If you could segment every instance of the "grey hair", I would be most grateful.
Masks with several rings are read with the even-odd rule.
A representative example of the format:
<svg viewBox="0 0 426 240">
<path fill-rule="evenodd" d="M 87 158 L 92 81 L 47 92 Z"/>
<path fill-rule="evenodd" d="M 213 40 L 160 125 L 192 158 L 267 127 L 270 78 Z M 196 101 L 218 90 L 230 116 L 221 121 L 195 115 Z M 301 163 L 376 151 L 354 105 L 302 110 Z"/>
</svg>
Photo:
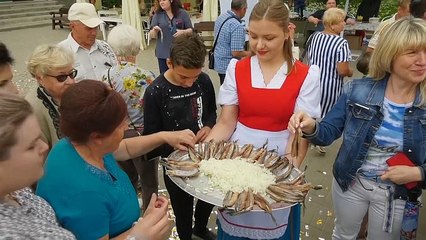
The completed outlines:
<svg viewBox="0 0 426 240">
<path fill-rule="evenodd" d="M 141 34 L 132 26 L 126 24 L 122 24 L 113 28 L 109 34 L 107 42 L 108 42 L 117 56 L 118 57 L 122 57 L 135 56 L 139 55 L 142 38 L 141 40 Z"/>
<path fill-rule="evenodd" d="M 55 69 L 74 65 L 74 54 L 70 50 L 60 47 L 56 45 L 41 45 L 37 46 L 30 56 L 27 61 L 27 68 L 29 72 L 33 77 L 46 75 L 49 71 Z"/>
<path fill-rule="evenodd" d="M 247 0 L 232 0 L 231 3 L 231 9 L 236 10 L 238 10 L 242 8 L 247 7 Z"/>
</svg>

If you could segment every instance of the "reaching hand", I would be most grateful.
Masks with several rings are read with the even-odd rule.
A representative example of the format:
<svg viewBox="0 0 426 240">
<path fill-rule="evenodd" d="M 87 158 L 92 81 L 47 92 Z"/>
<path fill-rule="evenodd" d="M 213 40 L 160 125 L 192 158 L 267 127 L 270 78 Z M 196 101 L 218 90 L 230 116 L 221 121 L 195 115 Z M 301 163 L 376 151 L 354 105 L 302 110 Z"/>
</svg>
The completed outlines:
<svg viewBox="0 0 426 240">
<path fill-rule="evenodd" d="M 356 23 L 355 19 L 350 18 L 349 17 L 346 21 L 347 24 L 351 25 L 355 25 Z"/>
<path fill-rule="evenodd" d="M 168 144 L 177 149 L 183 150 L 187 150 L 187 147 L 194 147 L 194 146 L 196 142 L 196 136 L 191 130 L 187 129 L 185 130 L 170 132 L 166 132 L 167 134 L 165 140 Z"/>
<path fill-rule="evenodd" d="M 157 32 L 162 30 L 161 29 L 158 25 L 156 26 L 155 26 L 151 29 L 154 30 Z"/>
<path fill-rule="evenodd" d="M 135 225 L 131 230 L 129 235 L 133 236 L 137 239 L 146 240 L 162 240 L 167 239 L 170 235 L 172 226 L 171 222 L 168 218 L 168 200 L 163 197 L 158 197 L 154 193 L 151 198 L 150 202 L 144 214 L 143 218 L 139 218 L 138 222 Z"/>
<path fill-rule="evenodd" d="M 149 32 L 149 37 L 153 39 L 157 38 L 158 31 L 159 32 L 161 31 L 161 28 L 158 26 L 154 26 Z"/>
<path fill-rule="evenodd" d="M 207 126 L 206 126 L 202 128 L 197 132 L 196 137 L 196 143 L 203 142 L 204 142 L 204 141 L 210 132 L 211 130 L 211 128 Z"/>
<path fill-rule="evenodd" d="M 292 115 L 288 124 L 288 130 L 294 134 L 296 133 L 296 129 L 300 128 L 304 133 L 308 134 L 312 134 L 315 130 L 315 120 L 312 118 L 307 114 L 303 112 L 297 112 Z"/>
<path fill-rule="evenodd" d="M 315 18 L 311 21 L 316 25 L 317 25 L 321 20 L 317 18 Z"/>
</svg>

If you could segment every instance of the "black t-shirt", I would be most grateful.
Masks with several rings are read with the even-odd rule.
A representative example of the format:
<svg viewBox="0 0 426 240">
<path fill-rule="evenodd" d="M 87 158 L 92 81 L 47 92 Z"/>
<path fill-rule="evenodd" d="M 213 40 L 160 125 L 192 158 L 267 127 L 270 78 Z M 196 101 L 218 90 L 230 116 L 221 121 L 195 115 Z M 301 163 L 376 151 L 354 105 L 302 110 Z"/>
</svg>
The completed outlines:
<svg viewBox="0 0 426 240">
<path fill-rule="evenodd" d="M 205 126 L 213 127 L 216 122 L 217 115 L 216 112 L 216 105 L 214 88 L 210 78 L 207 74 L 202 73 L 190 88 L 186 88 L 174 85 L 167 80 L 163 74 L 156 78 L 145 91 L 144 98 L 144 135 L 146 135 L 162 131 L 175 131 L 187 129 L 191 130 L 196 134 L 198 130 Z M 166 144 L 147 154 L 149 159 L 160 155 L 166 157 L 173 152 L 173 148 Z"/>
</svg>

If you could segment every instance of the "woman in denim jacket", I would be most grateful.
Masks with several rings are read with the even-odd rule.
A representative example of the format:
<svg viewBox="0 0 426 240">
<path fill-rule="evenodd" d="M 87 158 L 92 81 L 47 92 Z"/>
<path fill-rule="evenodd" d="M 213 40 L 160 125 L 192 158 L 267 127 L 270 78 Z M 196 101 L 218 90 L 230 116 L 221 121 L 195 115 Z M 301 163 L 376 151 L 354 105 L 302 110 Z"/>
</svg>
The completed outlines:
<svg viewBox="0 0 426 240">
<path fill-rule="evenodd" d="M 419 182 L 418 187 L 426 188 L 425 174 L 426 170 L 426 21 L 418 19 L 407 18 L 398 21 L 385 32 L 372 56 L 369 77 L 347 83 L 344 87 L 344 92 L 336 104 L 321 122 L 317 122 L 305 113 L 300 112 L 293 115 L 289 123 L 289 131 L 302 130 L 305 138 L 317 145 L 328 145 L 343 135 L 343 141 L 333 167 L 333 199 L 336 216 L 333 239 L 356 239 L 364 214 L 369 210 L 368 235 L 369 239 L 399 239 L 400 230 L 407 192 L 404 184 L 411 182 Z M 416 166 L 397 166 L 389 167 L 386 161 L 399 152 L 404 153 Z"/>
</svg>

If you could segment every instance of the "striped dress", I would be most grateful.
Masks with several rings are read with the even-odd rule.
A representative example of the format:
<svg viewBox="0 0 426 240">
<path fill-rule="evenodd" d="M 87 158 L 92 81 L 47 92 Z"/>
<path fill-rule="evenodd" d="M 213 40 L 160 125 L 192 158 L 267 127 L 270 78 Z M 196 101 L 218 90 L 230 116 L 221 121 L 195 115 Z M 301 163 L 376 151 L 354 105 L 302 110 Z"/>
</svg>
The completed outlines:
<svg viewBox="0 0 426 240">
<path fill-rule="evenodd" d="M 348 62 L 351 58 L 351 54 L 347 40 L 339 36 L 326 34 L 321 32 L 317 32 L 311 36 L 311 41 L 307 51 L 308 63 L 310 65 L 315 65 L 319 66 L 320 70 L 321 106 L 321 117 L 323 118 L 327 112 L 329 112 L 336 102 L 341 93 L 343 86 L 343 77 L 338 74 L 337 69 L 337 63 L 342 62 Z"/>
</svg>

